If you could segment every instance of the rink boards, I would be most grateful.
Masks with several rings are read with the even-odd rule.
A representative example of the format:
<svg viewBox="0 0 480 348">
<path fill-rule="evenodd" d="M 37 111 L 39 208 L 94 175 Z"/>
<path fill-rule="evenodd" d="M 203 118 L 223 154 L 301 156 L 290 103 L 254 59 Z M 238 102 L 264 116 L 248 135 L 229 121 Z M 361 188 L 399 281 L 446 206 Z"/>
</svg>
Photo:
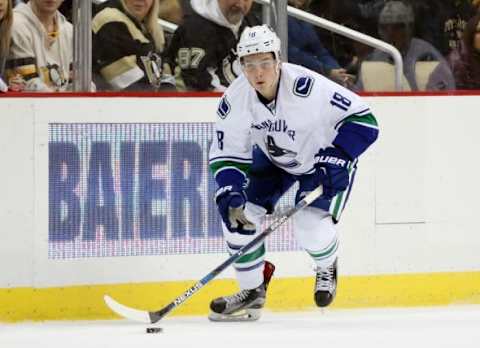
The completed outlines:
<svg viewBox="0 0 480 348">
<path fill-rule="evenodd" d="M 207 154 L 218 96 L 152 98 L 148 97 L 87 97 L 72 96 L 65 98 L 0 98 L 0 139 L 2 143 L 0 184 L 3 195 L 0 212 L 3 229 L 0 250 L 0 320 L 84 319 L 113 317 L 101 300 L 107 292 L 126 304 L 152 309 L 165 305 L 226 258 L 217 215 L 211 198 L 215 187 L 207 166 Z M 367 97 L 380 124 L 381 135 L 378 142 L 360 161 L 358 174 L 351 199 L 339 227 L 341 243 L 340 258 L 340 283 L 335 308 L 432 305 L 456 303 L 480 303 L 480 239 L 476 222 L 477 198 L 480 190 L 476 177 L 475 149 L 480 145 L 477 137 L 479 96 L 395 96 Z M 298 248 L 290 224 L 269 237 L 267 258 L 277 265 L 276 276 L 269 291 L 267 306 L 273 310 L 295 310 L 312 308 L 313 273 L 310 259 Z M 232 270 L 228 270 L 172 314 L 205 314 L 211 298 L 235 289 Z M 291 204 L 290 194 L 281 204 L 280 211 Z"/>
</svg>

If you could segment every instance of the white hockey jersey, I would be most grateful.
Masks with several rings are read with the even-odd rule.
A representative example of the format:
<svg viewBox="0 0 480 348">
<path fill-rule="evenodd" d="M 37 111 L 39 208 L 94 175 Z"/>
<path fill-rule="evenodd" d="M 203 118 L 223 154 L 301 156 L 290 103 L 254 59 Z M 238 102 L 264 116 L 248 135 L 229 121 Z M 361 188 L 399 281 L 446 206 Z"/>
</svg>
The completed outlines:
<svg viewBox="0 0 480 348">
<path fill-rule="evenodd" d="M 215 127 L 215 133 L 210 152 L 210 164 L 215 176 L 224 169 L 235 167 L 245 172 L 252 160 L 252 146 L 258 145 L 271 162 L 289 173 L 296 175 L 308 174 L 313 171 L 315 155 L 320 149 L 331 146 L 338 133 L 340 127 L 346 122 L 352 122 L 361 134 L 363 128 L 368 132 L 378 132 L 377 124 L 369 108 L 358 95 L 322 76 L 303 67 L 287 63 L 282 63 L 280 80 L 276 100 L 267 105 L 261 102 L 256 92 L 243 74 L 237 78 L 228 88 L 221 99 L 217 113 L 218 117 Z M 356 142 L 355 137 L 339 140 L 346 143 L 341 148 L 354 159 L 359 155 L 356 144 L 350 146 L 347 142 Z"/>
<path fill-rule="evenodd" d="M 53 38 L 47 33 L 43 25 L 33 11 L 31 3 L 19 3 L 13 11 L 12 43 L 7 64 L 6 75 L 10 79 L 19 74 L 26 82 L 26 91 L 41 91 L 45 92 L 69 90 L 71 86 L 70 80 L 73 58 L 73 26 L 58 10 L 55 18 L 57 30 Z"/>
</svg>

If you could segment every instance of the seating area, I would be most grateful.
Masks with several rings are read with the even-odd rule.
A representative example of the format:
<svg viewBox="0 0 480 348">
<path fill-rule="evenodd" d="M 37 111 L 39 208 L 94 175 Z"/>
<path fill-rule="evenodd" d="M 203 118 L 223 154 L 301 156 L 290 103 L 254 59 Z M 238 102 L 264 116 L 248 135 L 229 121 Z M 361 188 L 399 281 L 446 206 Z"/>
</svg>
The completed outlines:
<svg viewBox="0 0 480 348">
<path fill-rule="evenodd" d="M 280 60 L 304 66 L 356 92 L 397 91 L 407 92 L 467 90 L 480 90 L 480 1 L 472 0 L 455 1 L 365 0 L 288 0 L 290 8 L 323 18 L 379 40 L 397 49 L 403 60 L 403 74 L 400 90 L 395 80 L 395 68 L 390 54 L 313 25 L 293 16 L 288 17 L 288 55 Z M 85 91 L 127 92 L 198 91 L 223 92 L 242 71 L 235 52 L 237 41 L 245 27 L 261 24 L 267 20 L 263 6 L 252 0 L 153 0 L 137 6 L 134 0 L 92 0 L 92 50 L 81 54 L 85 62 L 91 54 L 92 66 L 92 79 Z M 80 91 L 74 85 L 74 74 L 79 76 L 79 70 L 73 70 L 75 53 L 73 34 L 75 30 L 72 17 L 72 6 L 78 3 L 74 0 L 59 0 L 48 2 L 40 0 L 0 0 L 0 92 L 63 92 Z"/>
</svg>

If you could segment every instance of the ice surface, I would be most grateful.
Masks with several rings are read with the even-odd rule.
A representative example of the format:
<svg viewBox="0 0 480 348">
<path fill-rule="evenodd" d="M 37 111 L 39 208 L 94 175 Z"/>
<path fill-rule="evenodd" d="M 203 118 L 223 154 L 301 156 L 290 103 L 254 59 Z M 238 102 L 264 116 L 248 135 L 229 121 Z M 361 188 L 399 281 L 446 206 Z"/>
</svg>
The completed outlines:
<svg viewBox="0 0 480 348">
<path fill-rule="evenodd" d="M 309 312 L 281 313 L 265 312 L 260 321 L 247 323 L 213 323 L 202 317 L 165 317 L 158 325 L 163 328 L 163 333 L 151 334 L 145 333 L 146 325 L 121 320 L 109 321 L 55 322 L 34 323 L 0 324 L 0 348 L 32 347 L 51 348 L 85 348 L 162 347 L 249 348 L 256 347 L 295 348 L 299 347 L 318 348 L 351 348 L 366 347 L 371 348 L 442 347 L 457 348 L 461 347 L 476 348 L 480 347 L 480 306 L 452 306 L 435 308 L 337 310 L 317 310 Z"/>
</svg>

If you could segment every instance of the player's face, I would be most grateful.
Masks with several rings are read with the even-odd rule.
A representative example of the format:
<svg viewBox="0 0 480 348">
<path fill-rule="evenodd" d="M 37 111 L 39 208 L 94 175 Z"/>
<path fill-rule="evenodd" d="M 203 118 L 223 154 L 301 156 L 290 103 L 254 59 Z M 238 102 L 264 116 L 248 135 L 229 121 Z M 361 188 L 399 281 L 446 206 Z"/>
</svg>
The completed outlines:
<svg viewBox="0 0 480 348">
<path fill-rule="evenodd" d="M 125 0 L 125 4 L 127 7 L 130 13 L 136 18 L 141 21 L 144 19 L 149 12 L 153 4 L 153 0 Z"/>
<path fill-rule="evenodd" d="M 253 0 L 218 0 L 219 6 L 223 14 L 228 21 L 228 22 L 232 24 L 236 24 L 240 22 L 243 18 L 250 10 Z"/>
<path fill-rule="evenodd" d="M 45 14 L 53 14 L 57 11 L 61 4 L 62 4 L 63 0 L 31 0 L 34 6 L 40 13 Z"/>
<path fill-rule="evenodd" d="M 279 67 L 280 63 L 274 57 L 273 53 L 257 53 L 259 54 L 254 54 L 243 57 L 242 62 L 242 68 L 248 80 L 252 87 L 266 98 L 271 100 L 275 96 L 279 75 Z"/>
</svg>

